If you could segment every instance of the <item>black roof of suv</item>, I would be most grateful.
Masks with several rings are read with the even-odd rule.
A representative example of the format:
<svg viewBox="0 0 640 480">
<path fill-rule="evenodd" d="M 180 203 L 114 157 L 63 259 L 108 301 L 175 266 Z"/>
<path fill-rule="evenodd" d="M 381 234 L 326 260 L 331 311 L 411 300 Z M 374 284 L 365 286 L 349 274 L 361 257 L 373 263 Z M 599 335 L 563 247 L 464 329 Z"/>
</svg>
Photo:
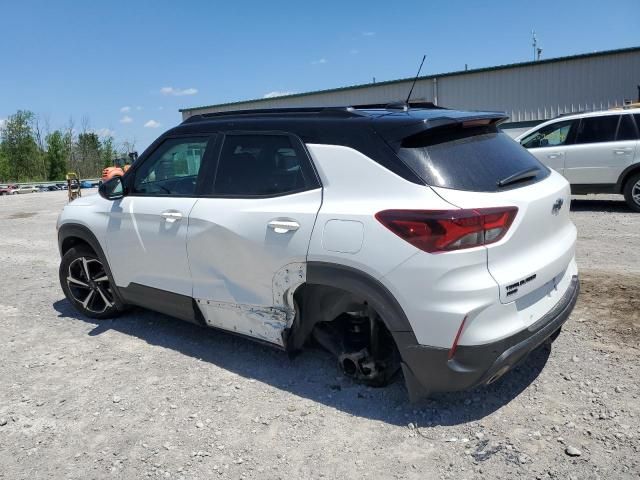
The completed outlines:
<svg viewBox="0 0 640 480">
<path fill-rule="evenodd" d="M 343 107 L 289 108 L 233 111 L 194 115 L 161 137 L 176 135 L 209 132 L 287 132 L 298 136 L 304 143 L 341 145 L 353 148 L 373 159 L 391 171 L 411 182 L 424 185 L 425 181 L 397 155 L 403 139 L 430 129 L 459 125 L 467 122 L 482 121 L 486 124 L 496 125 L 508 118 L 503 112 L 490 112 L 459 111 L 442 108 L 429 103 L 413 103 L 409 105 L 384 105 L 378 104 Z"/>
</svg>

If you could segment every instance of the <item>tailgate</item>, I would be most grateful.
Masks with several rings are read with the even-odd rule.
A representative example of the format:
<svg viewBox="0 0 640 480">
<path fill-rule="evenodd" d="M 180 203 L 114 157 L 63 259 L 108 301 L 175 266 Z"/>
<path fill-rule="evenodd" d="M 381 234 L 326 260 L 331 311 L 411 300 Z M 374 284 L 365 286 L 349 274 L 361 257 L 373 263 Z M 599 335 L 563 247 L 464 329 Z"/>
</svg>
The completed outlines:
<svg viewBox="0 0 640 480">
<path fill-rule="evenodd" d="M 545 285 L 553 288 L 567 268 L 575 253 L 576 229 L 569 217 L 570 197 L 570 187 L 562 176 L 554 172 L 549 177 L 537 183 L 519 188 L 495 192 L 475 192 L 432 187 L 442 198 L 461 208 L 471 208 L 517 206 L 518 210 L 517 216 L 506 235 L 499 242 L 486 246 L 488 253 L 488 269 L 500 288 L 500 298 L 502 303 L 512 302 Z"/>
</svg>

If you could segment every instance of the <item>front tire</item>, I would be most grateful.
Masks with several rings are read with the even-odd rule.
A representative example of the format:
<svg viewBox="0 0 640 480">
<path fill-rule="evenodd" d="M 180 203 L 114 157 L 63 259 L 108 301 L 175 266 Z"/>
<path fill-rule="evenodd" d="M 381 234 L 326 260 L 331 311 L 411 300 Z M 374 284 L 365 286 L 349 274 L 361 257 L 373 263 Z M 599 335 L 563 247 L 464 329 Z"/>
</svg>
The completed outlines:
<svg viewBox="0 0 640 480">
<path fill-rule="evenodd" d="M 59 270 L 59 278 L 62 289 L 66 297 L 78 312 L 88 317 L 99 319 L 104 319 L 116 317 L 121 313 L 122 308 L 116 296 L 115 287 L 102 260 L 88 247 L 81 245 L 70 249 L 62 257 Z"/>
<path fill-rule="evenodd" d="M 630 177 L 625 184 L 624 195 L 626 202 L 631 209 L 637 212 L 640 212 L 640 172 Z"/>
</svg>

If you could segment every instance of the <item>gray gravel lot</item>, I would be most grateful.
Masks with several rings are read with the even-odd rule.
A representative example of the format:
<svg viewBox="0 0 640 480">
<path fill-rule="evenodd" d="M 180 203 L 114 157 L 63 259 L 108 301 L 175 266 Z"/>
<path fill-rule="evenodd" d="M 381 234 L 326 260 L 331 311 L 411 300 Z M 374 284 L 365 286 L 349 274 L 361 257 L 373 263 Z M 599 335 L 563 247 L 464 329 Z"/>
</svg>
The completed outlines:
<svg viewBox="0 0 640 480">
<path fill-rule="evenodd" d="M 66 199 L 66 192 L 49 192 L 0 198 L 0 381 L 0 479 L 174 478 L 179 479 L 244 478 L 288 479 L 401 478 L 638 478 L 640 474 L 640 292 L 640 214 L 631 213 L 618 196 L 573 200 L 572 215 L 579 230 L 578 257 L 583 289 L 579 303 L 551 351 L 536 351 L 527 362 L 490 387 L 464 393 L 443 395 L 418 405 L 409 404 L 401 381 L 385 389 L 365 388 L 341 377 L 330 355 L 311 349 L 291 361 L 282 353 L 218 331 L 208 330 L 151 312 L 136 309 L 116 320 L 99 322 L 78 316 L 67 303 L 58 284 L 55 220 Z"/>
</svg>

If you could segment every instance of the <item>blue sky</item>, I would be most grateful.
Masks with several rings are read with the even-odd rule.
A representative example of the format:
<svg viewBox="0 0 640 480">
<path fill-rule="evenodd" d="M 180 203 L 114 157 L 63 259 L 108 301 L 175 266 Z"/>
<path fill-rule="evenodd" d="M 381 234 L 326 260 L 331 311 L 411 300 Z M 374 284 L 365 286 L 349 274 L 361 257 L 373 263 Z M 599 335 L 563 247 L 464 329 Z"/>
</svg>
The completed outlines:
<svg viewBox="0 0 640 480">
<path fill-rule="evenodd" d="M 127 1 L 111 0 L 107 2 L 0 0 L 0 121 L 19 109 L 28 109 L 47 119 L 52 129 L 64 126 L 72 116 L 78 128 L 82 117 L 89 118 L 91 128 L 101 133 L 113 132 L 117 142 L 134 139 L 140 152 L 165 130 L 181 122 L 178 108 L 263 97 L 271 92 L 301 92 L 370 82 L 374 75 L 377 81 L 413 76 L 423 52 L 428 55 L 424 74 L 480 67 L 531 60 L 531 30 L 535 28 L 545 58 L 640 45 L 639 0 L 491 1 L 332 1 L 313 2 L 287 1 Z"/>
</svg>

